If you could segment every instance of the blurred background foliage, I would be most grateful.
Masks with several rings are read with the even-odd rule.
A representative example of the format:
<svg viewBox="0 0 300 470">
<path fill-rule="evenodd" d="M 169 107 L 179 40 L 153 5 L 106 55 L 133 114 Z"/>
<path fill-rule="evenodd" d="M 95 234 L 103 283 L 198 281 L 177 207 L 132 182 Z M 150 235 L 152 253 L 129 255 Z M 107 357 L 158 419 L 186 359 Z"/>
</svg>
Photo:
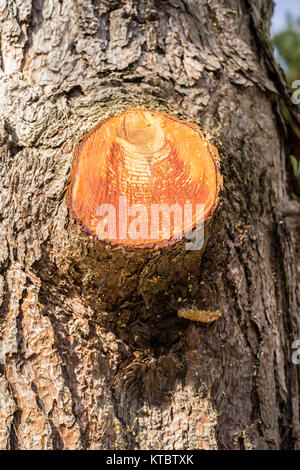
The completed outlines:
<svg viewBox="0 0 300 470">
<path fill-rule="evenodd" d="M 287 77 L 289 84 L 296 80 L 300 80 L 300 19 L 294 20 L 288 16 L 286 29 L 278 33 L 273 36 L 273 42 L 277 50 L 284 67 Z"/>
<path fill-rule="evenodd" d="M 297 18 L 298 10 L 293 12 L 293 7 L 297 6 L 299 8 L 298 0 L 294 0 L 292 8 L 289 10 L 289 14 L 285 16 L 285 27 L 278 31 L 278 30 L 272 35 L 273 43 L 275 47 L 275 55 L 278 61 L 285 71 L 288 83 L 291 86 L 295 80 L 300 80 L 300 17 Z M 291 191 L 291 198 L 300 200 L 300 161 L 297 160 L 294 155 L 290 155 L 290 164 L 293 175 L 293 181 Z M 283 15 L 282 10 L 278 10 L 280 5 L 281 9 L 284 1 L 277 0 L 275 3 L 276 6 L 274 15 Z M 284 20 L 277 16 L 274 21 Z"/>
</svg>

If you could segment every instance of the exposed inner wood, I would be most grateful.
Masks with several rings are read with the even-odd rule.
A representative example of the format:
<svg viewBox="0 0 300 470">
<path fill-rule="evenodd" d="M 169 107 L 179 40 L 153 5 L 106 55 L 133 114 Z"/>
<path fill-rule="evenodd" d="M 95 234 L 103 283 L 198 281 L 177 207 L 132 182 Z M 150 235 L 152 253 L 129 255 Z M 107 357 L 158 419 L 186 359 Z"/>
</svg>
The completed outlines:
<svg viewBox="0 0 300 470">
<path fill-rule="evenodd" d="M 151 160 L 155 152 L 161 151 L 166 142 L 166 138 L 163 131 L 160 116 L 148 111 L 143 111 L 139 110 L 139 112 L 129 112 L 125 113 L 121 123 L 120 130 L 116 133 L 121 137 L 116 139 L 123 148 L 134 153 L 137 159 L 141 154 Z"/>
<path fill-rule="evenodd" d="M 209 143 L 196 125 L 181 121 L 177 117 L 142 109 L 128 109 L 120 115 L 108 119 L 89 134 L 75 150 L 71 183 L 70 204 L 73 216 L 80 222 L 85 230 L 96 235 L 101 239 L 123 245 L 147 246 L 151 244 L 164 244 L 181 238 L 209 216 L 216 204 L 221 181 L 218 165 L 218 152 Z M 120 208 L 120 197 L 126 200 Z M 133 229 L 126 228 L 133 221 Z M 134 222 L 134 215 L 139 219 Z"/>
</svg>

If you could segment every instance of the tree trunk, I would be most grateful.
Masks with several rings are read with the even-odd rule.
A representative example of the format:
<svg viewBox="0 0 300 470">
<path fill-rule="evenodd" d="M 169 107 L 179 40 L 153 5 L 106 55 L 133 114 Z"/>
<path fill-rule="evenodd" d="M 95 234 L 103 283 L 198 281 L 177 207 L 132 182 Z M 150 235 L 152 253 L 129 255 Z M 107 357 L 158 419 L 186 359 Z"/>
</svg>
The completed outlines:
<svg viewBox="0 0 300 470">
<path fill-rule="evenodd" d="M 4 449 L 300 449 L 299 404 L 299 366 L 292 363 L 293 341 L 300 339 L 299 298 L 296 259 L 299 202 L 290 201 L 291 178 L 288 154 L 300 152 L 297 131 L 300 121 L 296 106 L 291 103 L 282 73 L 275 64 L 268 31 L 273 5 L 271 0 L 124 0 L 120 2 L 113 0 L 5 0 L 1 4 L 1 56 L 0 135 L 1 162 L 0 197 L 0 316 L 4 358 L 0 380 L 0 447 Z M 178 317 L 176 299 L 166 297 L 160 305 L 148 306 L 141 298 L 137 303 L 99 310 L 96 301 L 102 289 L 77 275 L 71 264 L 62 269 L 73 239 L 65 196 L 74 143 L 104 118 L 132 106 L 163 110 L 194 122 L 207 132 L 221 154 L 221 169 L 224 179 L 221 208 L 216 216 L 202 261 L 193 298 L 200 310 L 223 313 L 216 322 L 204 325 Z M 86 253 L 76 251 L 77 261 L 84 263 Z M 282 117 L 280 102 L 290 117 L 289 122 Z"/>
</svg>

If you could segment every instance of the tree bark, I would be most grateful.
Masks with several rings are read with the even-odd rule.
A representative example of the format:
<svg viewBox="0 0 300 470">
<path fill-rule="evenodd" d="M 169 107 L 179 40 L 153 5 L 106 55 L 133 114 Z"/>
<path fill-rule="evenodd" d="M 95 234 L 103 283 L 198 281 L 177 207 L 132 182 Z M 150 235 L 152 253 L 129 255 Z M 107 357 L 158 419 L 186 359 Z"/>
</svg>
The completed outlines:
<svg viewBox="0 0 300 470">
<path fill-rule="evenodd" d="M 299 227 L 299 202 L 290 200 L 291 175 L 288 162 L 290 153 L 299 154 L 299 114 L 289 96 L 283 76 L 275 62 L 268 32 L 273 7 L 272 0 L 137 0 L 85 0 L 6 0 L 1 3 L 0 186 L 0 328 L 5 356 L 0 378 L 0 449 L 300 449 L 299 405 L 299 366 L 292 363 L 293 341 L 300 339 L 299 284 L 297 277 L 297 235 Z M 142 301 L 99 310 L 97 303 L 102 289 L 77 274 L 68 256 L 71 249 L 78 264 L 86 262 L 84 245 L 77 244 L 79 233 L 71 228 L 65 195 L 75 142 L 101 120 L 132 106 L 163 110 L 199 124 L 220 151 L 224 185 L 221 208 L 215 218 L 192 296 L 200 310 L 223 313 L 217 321 L 206 326 L 177 316 L 180 300 L 166 296 L 159 305 L 149 306 Z M 284 119 L 280 103 L 290 115 Z"/>
</svg>

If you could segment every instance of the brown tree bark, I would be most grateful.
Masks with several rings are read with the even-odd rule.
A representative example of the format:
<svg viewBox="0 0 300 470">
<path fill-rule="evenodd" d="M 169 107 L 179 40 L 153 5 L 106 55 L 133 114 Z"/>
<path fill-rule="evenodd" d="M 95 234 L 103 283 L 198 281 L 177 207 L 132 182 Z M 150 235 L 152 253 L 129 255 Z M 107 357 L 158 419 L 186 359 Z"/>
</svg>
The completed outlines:
<svg viewBox="0 0 300 470">
<path fill-rule="evenodd" d="M 299 407 L 299 366 L 292 363 L 292 343 L 300 338 L 299 292 L 296 264 L 299 203 L 290 199 L 291 178 L 288 154 L 299 152 L 299 115 L 289 96 L 283 76 L 274 61 L 269 35 L 272 0 L 139 0 L 85 0 L 7 0 L 1 3 L 0 186 L 0 286 L 2 351 L 6 354 L 0 377 L 0 448 L 5 449 L 300 449 Z M 206 326 L 178 317 L 179 300 L 167 295 L 156 305 L 148 307 L 142 298 L 128 307 L 126 303 L 100 310 L 97 302 L 102 288 L 77 273 L 70 261 L 70 251 L 78 266 L 85 263 L 86 251 L 69 217 L 64 197 L 75 141 L 105 117 L 134 105 L 171 112 L 201 125 L 221 153 L 224 182 L 222 202 L 202 260 L 193 297 L 202 310 L 223 312 L 220 319 Z"/>
</svg>

